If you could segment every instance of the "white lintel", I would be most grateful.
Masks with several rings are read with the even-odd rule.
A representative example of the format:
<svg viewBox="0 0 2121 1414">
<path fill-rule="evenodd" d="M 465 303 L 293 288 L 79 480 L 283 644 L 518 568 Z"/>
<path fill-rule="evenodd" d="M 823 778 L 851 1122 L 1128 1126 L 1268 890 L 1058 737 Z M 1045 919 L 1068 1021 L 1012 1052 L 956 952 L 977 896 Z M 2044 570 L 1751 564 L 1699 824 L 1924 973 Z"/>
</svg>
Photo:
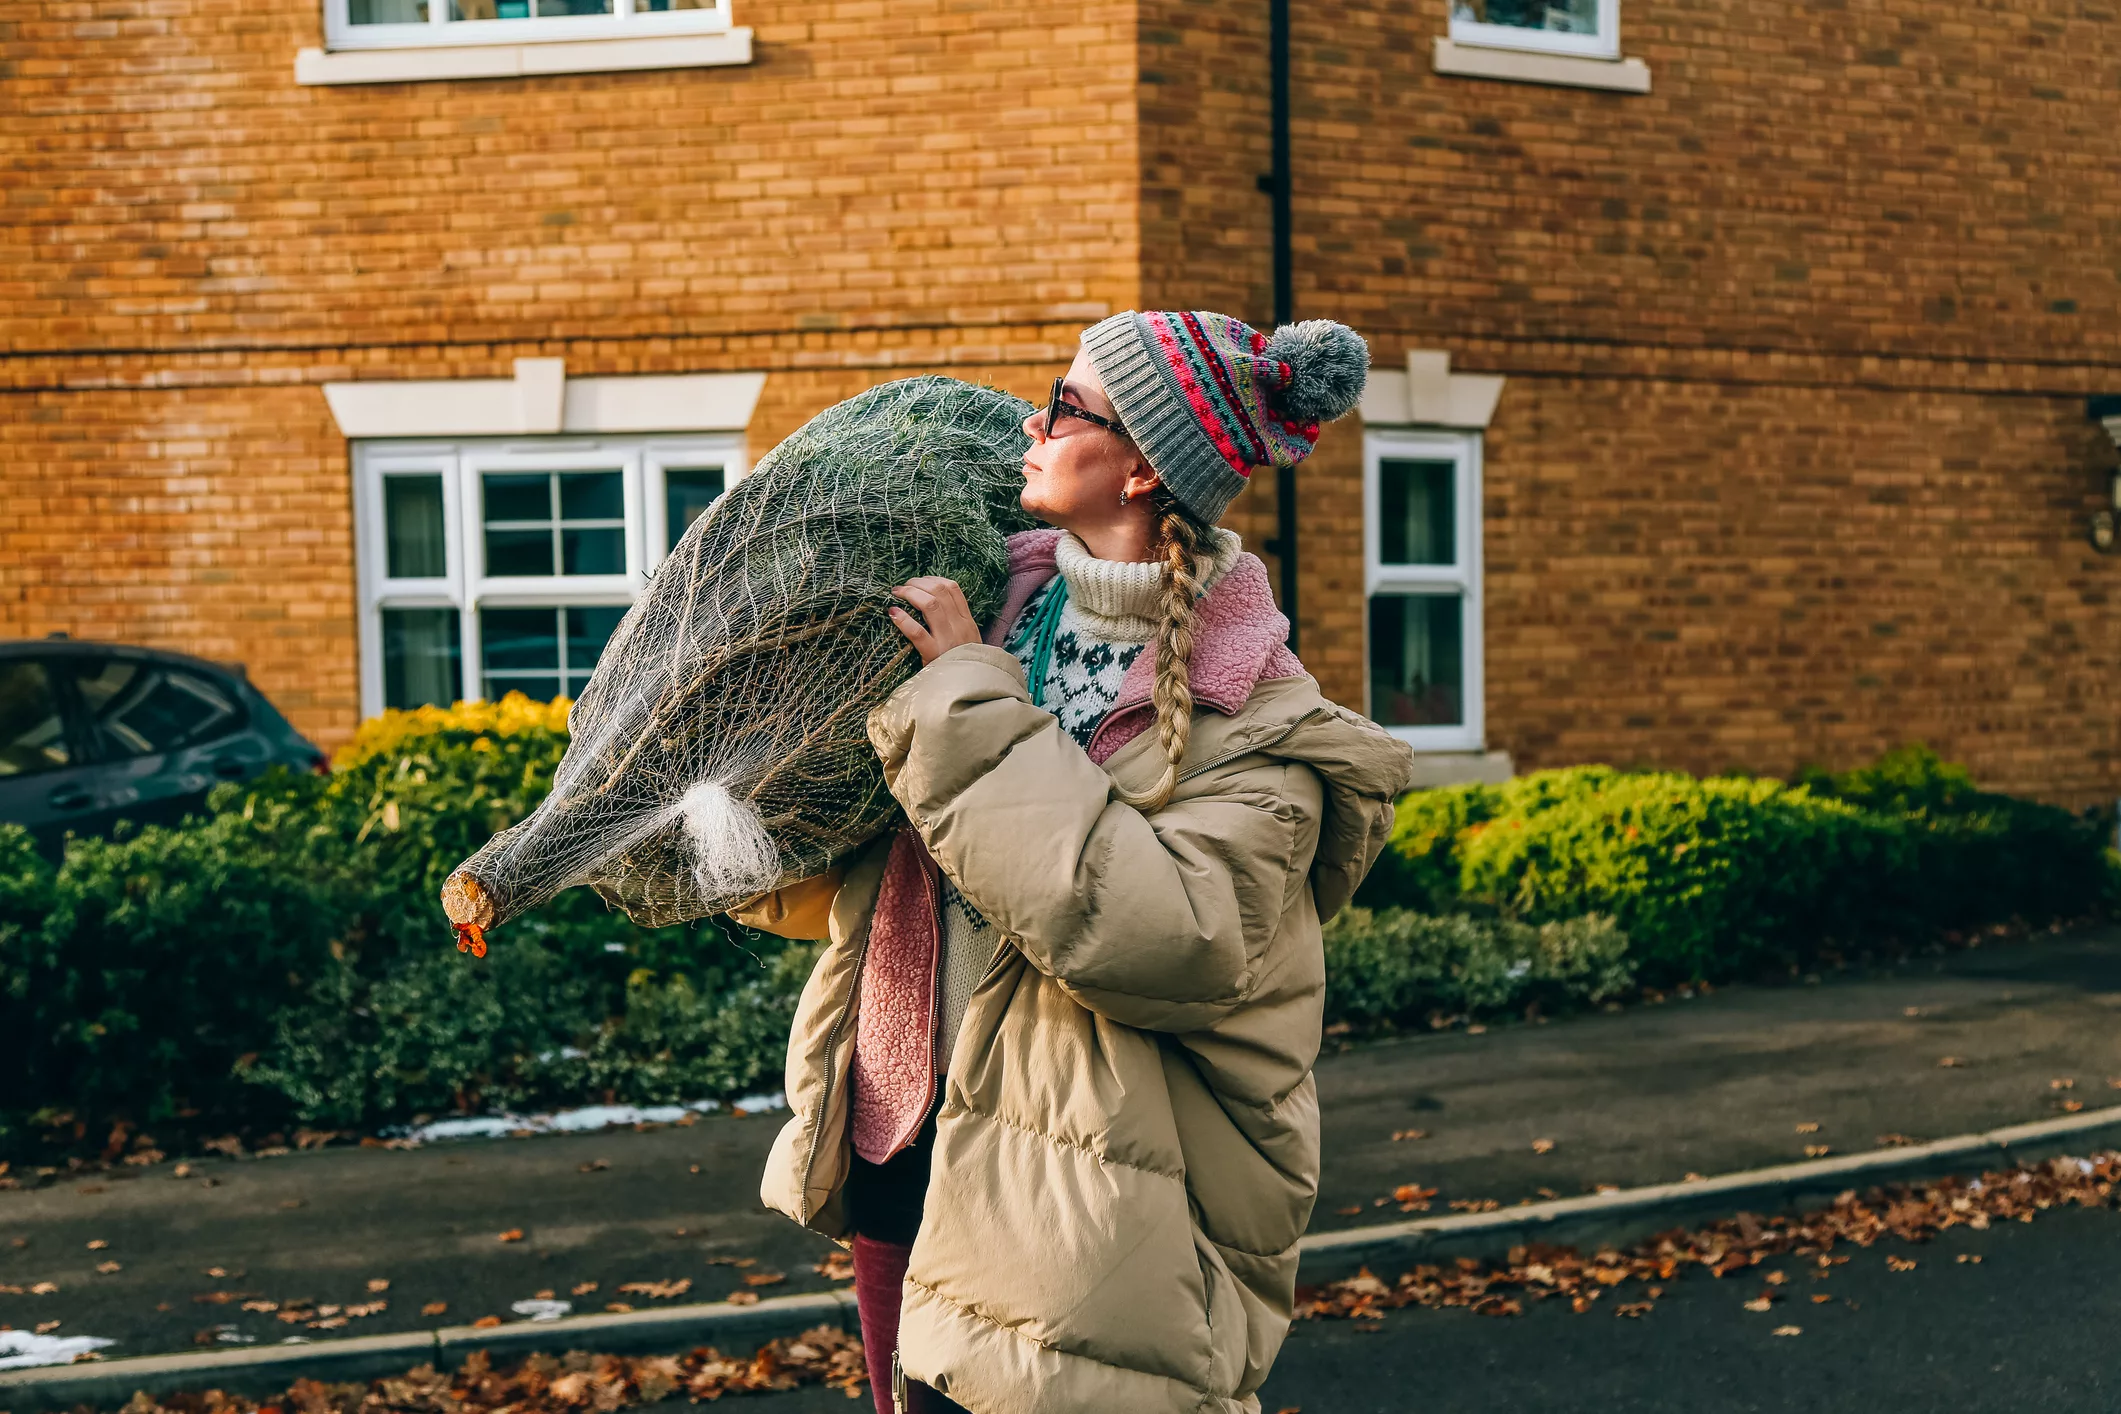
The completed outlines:
<svg viewBox="0 0 2121 1414">
<path fill-rule="evenodd" d="M 1480 431 L 1488 427 L 1506 381 L 1503 375 L 1472 374 L 1451 372 L 1449 351 L 1418 349 L 1409 351 L 1405 370 L 1372 369 L 1362 397 L 1361 414 L 1365 424 L 1389 426 L 1428 426 Z"/>
<path fill-rule="evenodd" d="M 763 372 L 567 378 L 562 358 L 517 359 L 514 379 L 380 380 L 324 384 L 324 394 L 342 434 L 349 438 L 443 437 L 737 431 L 746 429 L 767 379 Z"/>
</svg>

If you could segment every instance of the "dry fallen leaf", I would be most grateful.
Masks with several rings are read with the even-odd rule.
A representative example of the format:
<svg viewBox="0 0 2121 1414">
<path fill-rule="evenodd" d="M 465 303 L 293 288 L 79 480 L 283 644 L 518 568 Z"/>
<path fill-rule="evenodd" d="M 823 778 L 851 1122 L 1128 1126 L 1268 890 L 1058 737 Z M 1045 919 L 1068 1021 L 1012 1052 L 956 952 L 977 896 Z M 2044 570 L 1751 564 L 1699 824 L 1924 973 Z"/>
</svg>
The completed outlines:
<svg viewBox="0 0 2121 1414">
<path fill-rule="evenodd" d="M 1770 1286 L 1779 1286 L 1785 1284 L 1788 1279 L 1786 1273 L 1778 1270 L 1766 1273 L 1764 1279 Z"/>
<path fill-rule="evenodd" d="M 1393 1131 L 1390 1139 L 1395 1142 L 1427 1139 L 1428 1135 L 1427 1131 L 1420 1129 L 1406 1129 Z"/>
<path fill-rule="evenodd" d="M 115 1261 L 105 1261 L 98 1264 L 94 1269 L 100 1274 L 116 1274 L 122 1270 L 121 1264 Z"/>
<path fill-rule="evenodd" d="M 308 1322 L 306 1328 L 318 1330 L 331 1330 L 341 1328 L 348 1324 L 348 1317 L 344 1315 L 340 1315 Z M 494 1324 L 500 1324 L 496 1317 Z"/>
<path fill-rule="evenodd" d="M 1682 1181 L 1689 1183 L 1702 1182 L 1706 1181 L 1705 1176 L 1697 1172 L 1690 1171 L 1683 1175 Z"/>
<path fill-rule="evenodd" d="M 742 1279 L 747 1287 L 760 1287 L 778 1284 L 786 1280 L 785 1274 L 773 1272 L 758 1272 L 746 1274 Z"/>
<path fill-rule="evenodd" d="M 1800 1122 L 1795 1125 L 1795 1132 L 1799 1134 L 1810 1134 L 1819 1132 L 1821 1125 L 1817 1122 Z"/>
<path fill-rule="evenodd" d="M 1772 1334 L 1778 1337 L 1793 1337 L 1801 1335 L 1801 1327 L 1794 1325 L 1785 1325 L 1776 1328 Z"/>
<path fill-rule="evenodd" d="M 1360 1215 L 1363 1211 L 1362 1205 L 1347 1206 L 1336 1209 L 1337 1215 L 1348 1216 Z"/>
<path fill-rule="evenodd" d="M 229 1274 L 228 1270 L 218 1265 L 205 1269 L 204 1274 L 216 1279 L 226 1278 Z"/>
<path fill-rule="evenodd" d="M 1966 1263 L 1978 1264 L 1983 1260 L 1981 1254 L 1959 1254 L 1956 1259 L 1957 1263 L 1968 1264 Z"/>
<path fill-rule="evenodd" d="M 42 1281 L 32 1285 L 30 1289 L 31 1294 L 46 1295 L 55 1294 L 60 1290 L 57 1285 L 48 1281 Z"/>
<path fill-rule="evenodd" d="M 273 1301 L 260 1299 L 242 1302 L 241 1309 L 247 1312 L 262 1313 L 271 1313 L 278 1310 L 278 1303 Z"/>
<path fill-rule="evenodd" d="M 676 1279 L 674 1280 L 633 1282 L 621 1284 L 618 1288 L 620 1293 L 646 1296 L 652 1299 L 670 1299 L 684 1294 L 691 1289 L 690 1279 Z"/>
<path fill-rule="evenodd" d="M 1654 1309 L 1654 1303 L 1650 1301 L 1645 1301 L 1634 1303 L 1622 1303 L 1617 1306 L 1615 1312 L 1616 1317 L 1639 1318 L 1648 1314 Z"/>
<path fill-rule="evenodd" d="M 1821 1293 L 1817 1294 L 1813 1294 L 1810 1299 L 1813 1304 L 1825 1304 L 1831 1302 L 1834 1298 L 1828 1294 Z"/>
<path fill-rule="evenodd" d="M 2049 1082 L 2050 1089 L 2056 1091 L 2069 1090 L 2074 1088 L 2074 1078 L 2056 1078 Z"/>
<path fill-rule="evenodd" d="M 503 1324 L 502 1319 L 496 1315 L 487 1315 L 479 1318 L 471 1323 L 473 1329 L 486 1329 L 498 1327 Z"/>
<path fill-rule="evenodd" d="M 2072 1099 L 2060 1101 L 2060 1108 L 2066 1113 L 2076 1113 L 2083 1110 L 2084 1106 L 2082 1101 Z"/>
<path fill-rule="evenodd" d="M 1903 1015 L 1907 1017 L 1919 1017 L 1922 1013 L 1921 1008 L 1914 1006 L 1909 1006 L 1904 1008 Z"/>
<path fill-rule="evenodd" d="M 577 1297 L 593 1293 L 598 1290 L 599 1284 L 593 1281 L 575 1284 L 571 1289 L 570 1294 Z"/>
<path fill-rule="evenodd" d="M 86 1245 L 89 1250 L 102 1250 L 108 1248 L 109 1244 L 107 1240 L 103 1239 L 95 1239 L 89 1241 Z"/>
<path fill-rule="evenodd" d="M 524 1237 L 523 1230 L 518 1228 L 505 1231 L 497 1235 L 499 1241 L 503 1243 L 509 1243 L 521 1241 Z"/>
<path fill-rule="evenodd" d="M 1831 1146 L 1822 1144 L 1804 1146 L 1804 1155 L 1809 1158 L 1818 1158 L 1828 1156 L 1831 1152 Z"/>
<path fill-rule="evenodd" d="M 1764 1294 L 1757 1298 L 1743 1303 L 1744 1309 L 1758 1313 L 1764 1313 L 1772 1309 L 1773 1301 L 1770 1295 Z"/>
<path fill-rule="evenodd" d="M 1918 1141 L 1908 1136 L 1897 1133 L 1889 1133 L 1877 1136 L 1876 1143 L 1881 1147 L 1907 1147 L 1915 1145 Z"/>
<path fill-rule="evenodd" d="M 1544 1154 L 1552 1152 L 1555 1147 L 1555 1141 L 1550 1138 L 1539 1138 L 1532 1141 L 1532 1149 L 1535 1154 Z"/>
<path fill-rule="evenodd" d="M 620 1313 L 630 1313 L 635 1309 L 631 1304 L 622 1302 L 608 1302 L 604 1308 L 607 1312 Z"/>
<path fill-rule="evenodd" d="M 547 1301 L 555 1299 L 556 1292 L 551 1289 L 542 1289 L 532 1293 L 533 1299 L 543 1301 Z"/>
<path fill-rule="evenodd" d="M 1917 1260 L 1889 1254 L 1886 1259 L 1886 1263 L 1889 1270 L 1895 1272 L 1904 1272 L 1914 1270 L 1918 1264 Z"/>
<path fill-rule="evenodd" d="M 60 1328 L 62 1323 L 59 1319 L 35 1324 L 33 1333 L 41 1335 L 47 1334 Z"/>
<path fill-rule="evenodd" d="M 446 1302 L 434 1301 L 423 1304 L 420 1314 L 428 1317 L 441 1315 L 447 1313 L 448 1307 Z"/>
<path fill-rule="evenodd" d="M 1938 1065 L 1943 1068 L 1958 1068 L 1964 1065 L 1963 1059 L 1954 1056 L 1946 1056 L 1939 1059 Z"/>
<path fill-rule="evenodd" d="M 725 1299 L 727 1305 L 748 1305 L 757 1304 L 760 1299 L 756 1291 L 744 1290 L 732 1291 Z"/>
<path fill-rule="evenodd" d="M 846 1251 L 835 1248 L 813 1267 L 813 1271 L 831 1281 L 848 1281 L 853 1279 L 854 1273 L 851 1255 Z"/>
<path fill-rule="evenodd" d="M 366 1289 L 372 1293 L 380 1293 L 388 1290 L 391 1284 L 388 1278 L 371 1278 L 366 1281 Z"/>
</svg>

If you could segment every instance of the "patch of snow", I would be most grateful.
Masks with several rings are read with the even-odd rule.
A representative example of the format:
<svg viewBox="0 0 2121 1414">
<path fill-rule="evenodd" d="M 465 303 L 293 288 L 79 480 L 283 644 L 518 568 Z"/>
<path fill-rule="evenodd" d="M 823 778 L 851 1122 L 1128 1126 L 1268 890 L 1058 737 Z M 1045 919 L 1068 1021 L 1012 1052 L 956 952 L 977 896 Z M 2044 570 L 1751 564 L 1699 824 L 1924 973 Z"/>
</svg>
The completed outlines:
<svg viewBox="0 0 2121 1414">
<path fill-rule="evenodd" d="M 386 1137 L 405 1138 L 417 1144 L 445 1140 L 503 1137 L 526 1131 L 534 1134 L 587 1132 L 614 1126 L 629 1126 L 646 1123 L 672 1124 L 690 1115 L 718 1113 L 724 1107 L 716 1100 L 704 1100 L 685 1105 L 593 1105 L 552 1113 L 524 1115 L 506 1114 L 445 1119 L 414 1127 L 402 1127 L 384 1131 Z M 733 1106 L 751 1114 L 786 1109 L 783 1091 L 743 1096 Z"/>
<path fill-rule="evenodd" d="M 95 1351 L 116 1344 L 114 1340 L 91 1336 L 69 1336 L 41 1335 L 21 1330 L 0 1330 L 0 1370 L 69 1364 L 79 1355 Z"/>
<path fill-rule="evenodd" d="M 528 1299 L 513 1303 L 511 1309 L 515 1314 L 526 1317 L 533 1322 L 553 1321 L 569 1314 L 572 1309 L 572 1303 L 564 1300 L 542 1299 Z"/>
</svg>

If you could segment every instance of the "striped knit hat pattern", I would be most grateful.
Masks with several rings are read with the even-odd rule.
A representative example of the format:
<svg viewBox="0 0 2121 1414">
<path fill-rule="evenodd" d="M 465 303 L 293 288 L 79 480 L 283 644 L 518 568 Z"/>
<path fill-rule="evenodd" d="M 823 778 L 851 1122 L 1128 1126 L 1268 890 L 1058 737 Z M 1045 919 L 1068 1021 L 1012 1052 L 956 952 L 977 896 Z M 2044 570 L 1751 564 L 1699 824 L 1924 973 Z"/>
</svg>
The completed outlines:
<svg viewBox="0 0 2121 1414">
<path fill-rule="evenodd" d="M 1322 424 L 1355 408 L 1366 381 L 1370 351 L 1353 329 L 1326 319 L 1286 324 L 1269 336 L 1230 316 L 1204 311 L 1129 311 L 1109 317 L 1083 332 L 1083 344 L 1126 431 L 1182 507 L 1207 524 L 1216 523 L 1257 466 L 1292 467 L 1314 450 Z"/>
</svg>

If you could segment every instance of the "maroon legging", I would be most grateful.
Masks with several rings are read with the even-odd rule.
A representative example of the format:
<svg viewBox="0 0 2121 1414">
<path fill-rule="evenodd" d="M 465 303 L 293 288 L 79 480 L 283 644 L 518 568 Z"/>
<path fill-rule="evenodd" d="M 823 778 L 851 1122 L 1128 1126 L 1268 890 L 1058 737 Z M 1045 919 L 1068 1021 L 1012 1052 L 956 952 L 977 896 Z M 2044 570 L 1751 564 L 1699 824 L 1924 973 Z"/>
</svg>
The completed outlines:
<svg viewBox="0 0 2121 1414">
<path fill-rule="evenodd" d="M 897 1347 L 903 1282 L 910 1255 L 910 1246 L 880 1241 L 857 1235 L 852 1244 L 855 1287 L 866 1362 L 878 1414 L 895 1414 L 892 1395 L 893 1357 Z M 958 1404 L 923 1383 L 907 1381 L 907 1414 L 968 1414 Z"/>
</svg>

